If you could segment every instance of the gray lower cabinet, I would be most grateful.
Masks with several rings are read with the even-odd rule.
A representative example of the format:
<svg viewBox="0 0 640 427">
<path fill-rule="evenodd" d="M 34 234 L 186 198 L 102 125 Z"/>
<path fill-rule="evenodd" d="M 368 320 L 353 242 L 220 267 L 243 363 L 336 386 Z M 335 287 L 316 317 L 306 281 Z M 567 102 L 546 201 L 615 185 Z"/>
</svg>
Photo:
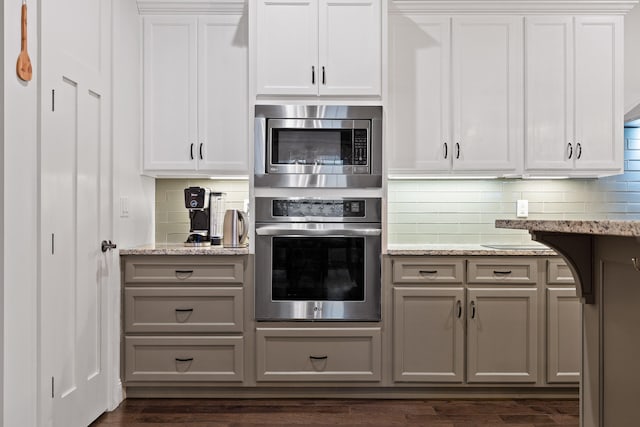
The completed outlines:
<svg viewBox="0 0 640 427">
<path fill-rule="evenodd" d="M 123 350 L 123 378 L 127 384 L 186 382 L 211 382 L 242 383 L 244 376 L 245 357 L 244 352 L 244 287 L 247 256 L 185 256 L 137 255 L 123 257 L 124 284 L 123 291 L 123 327 L 124 331 Z"/>
<path fill-rule="evenodd" d="M 537 257 L 468 257 L 390 256 L 385 264 L 392 287 L 393 327 L 393 381 L 398 382 L 414 382 L 456 384 L 487 384 L 540 385 L 557 383 L 576 384 L 579 379 L 580 347 L 574 343 L 580 339 L 579 314 L 571 273 L 560 258 L 544 259 Z M 547 366 L 547 378 L 541 375 L 539 368 Z M 555 282 L 545 272 L 545 268 L 555 276 Z"/>
<path fill-rule="evenodd" d="M 548 383 L 578 383 L 580 379 L 582 326 L 581 325 L 582 305 L 577 295 L 573 276 L 564 261 L 555 259 L 547 261 L 546 305 L 547 323 L 546 339 L 547 347 L 547 366 L 546 379 Z"/>
<path fill-rule="evenodd" d="M 256 351 L 257 381 L 380 381 L 382 368 L 381 359 L 381 329 L 377 327 L 354 327 L 350 328 L 257 328 L 256 333 L 257 346 Z"/>
</svg>

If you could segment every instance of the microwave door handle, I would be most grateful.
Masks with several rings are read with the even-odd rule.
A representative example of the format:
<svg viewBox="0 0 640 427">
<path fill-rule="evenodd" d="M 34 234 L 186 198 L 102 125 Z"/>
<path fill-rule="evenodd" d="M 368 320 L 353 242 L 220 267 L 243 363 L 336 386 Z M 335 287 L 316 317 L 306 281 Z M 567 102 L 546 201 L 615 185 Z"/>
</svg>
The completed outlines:
<svg viewBox="0 0 640 427">
<path fill-rule="evenodd" d="M 260 236 L 284 236 L 288 237 L 303 236 L 381 236 L 381 229 L 377 228 L 343 229 L 294 229 L 282 227 L 265 226 L 267 227 L 256 227 L 256 234 Z"/>
</svg>

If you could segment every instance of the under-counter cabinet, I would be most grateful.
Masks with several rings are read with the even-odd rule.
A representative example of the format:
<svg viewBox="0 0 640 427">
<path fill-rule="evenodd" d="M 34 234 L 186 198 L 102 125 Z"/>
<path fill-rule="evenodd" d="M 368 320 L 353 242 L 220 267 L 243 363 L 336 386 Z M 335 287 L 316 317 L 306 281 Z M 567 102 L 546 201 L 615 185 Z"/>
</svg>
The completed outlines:
<svg viewBox="0 0 640 427">
<path fill-rule="evenodd" d="M 526 141 L 525 174 L 534 175 L 545 175 L 569 172 L 574 176 L 592 176 L 622 173 L 623 146 L 622 142 L 623 118 L 622 104 L 623 72 L 622 62 L 623 16 L 532 16 L 525 18 L 526 110 Z"/>
<path fill-rule="evenodd" d="M 540 260 L 535 257 L 474 257 L 470 258 L 414 256 L 391 256 L 384 265 L 390 270 L 393 305 L 393 380 L 397 382 L 442 384 L 507 384 L 529 386 L 562 383 L 575 386 L 579 379 L 580 350 L 575 341 L 580 339 L 579 314 L 575 309 L 576 297 L 571 275 L 565 263 L 557 258 Z M 547 366 L 547 378 L 539 376 L 539 367 Z M 548 292 L 548 303 L 543 299 L 542 291 Z M 548 309 L 548 318 L 543 314 Z M 543 326 L 547 322 L 547 331 Z"/>
<path fill-rule="evenodd" d="M 522 118 L 522 18 L 517 16 L 450 16 L 405 13 L 394 9 L 389 16 L 389 108 L 388 112 L 391 144 L 386 144 L 390 175 L 414 174 L 460 174 L 513 175 L 521 172 Z"/>
<path fill-rule="evenodd" d="M 346 2 L 331 0 L 257 0 L 256 11 L 256 61 L 257 95 L 350 95 L 381 96 L 382 2 L 378 0 L 355 0 Z"/>
<path fill-rule="evenodd" d="M 218 15 L 149 15 L 143 17 L 143 168 L 146 173 L 158 176 L 211 175 L 248 175 L 248 150 L 248 39 L 245 15 L 240 4 L 240 10 Z"/>
<path fill-rule="evenodd" d="M 546 379 L 548 383 L 578 383 L 580 379 L 582 329 L 581 324 L 582 306 L 576 291 L 575 281 L 568 267 L 564 261 L 553 259 L 547 261 L 546 297 L 547 319 L 546 343 L 547 347 L 547 366 Z"/>
<path fill-rule="evenodd" d="M 244 379 L 244 287 L 247 256 L 128 256 L 123 258 L 124 281 L 123 296 L 123 316 L 124 344 L 123 377 L 128 387 L 140 386 L 150 382 L 155 384 L 179 382 L 190 383 L 199 382 L 241 384 Z"/>
</svg>

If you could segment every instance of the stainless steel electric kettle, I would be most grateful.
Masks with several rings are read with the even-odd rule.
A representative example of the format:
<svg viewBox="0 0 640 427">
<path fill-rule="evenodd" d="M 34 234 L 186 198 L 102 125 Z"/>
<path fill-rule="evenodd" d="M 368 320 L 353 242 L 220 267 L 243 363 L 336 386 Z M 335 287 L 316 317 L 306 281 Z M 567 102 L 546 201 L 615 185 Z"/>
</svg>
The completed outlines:
<svg viewBox="0 0 640 427">
<path fill-rule="evenodd" d="M 247 246 L 248 228 L 249 230 L 248 218 L 244 211 L 234 209 L 230 209 L 225 212 L 223 228 L 223 246 L 230 248 L 243 247 Z"/>
</svg>

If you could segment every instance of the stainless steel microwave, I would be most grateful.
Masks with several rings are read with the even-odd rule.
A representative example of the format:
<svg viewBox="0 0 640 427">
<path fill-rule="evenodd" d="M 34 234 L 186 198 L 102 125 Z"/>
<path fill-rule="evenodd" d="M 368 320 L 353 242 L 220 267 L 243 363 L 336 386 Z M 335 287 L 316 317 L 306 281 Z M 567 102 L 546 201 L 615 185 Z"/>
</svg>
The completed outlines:
<svg viewBox="0 0 640 427">
<path fill-rule="evenodd" d="M 255 152 L 254 185 L 258 187 L 324 187 L 347 188 L 382 187 L 382 106 L 336 106 L 276 105 L 257 105 L 255 109 Z"/>
</svg>

